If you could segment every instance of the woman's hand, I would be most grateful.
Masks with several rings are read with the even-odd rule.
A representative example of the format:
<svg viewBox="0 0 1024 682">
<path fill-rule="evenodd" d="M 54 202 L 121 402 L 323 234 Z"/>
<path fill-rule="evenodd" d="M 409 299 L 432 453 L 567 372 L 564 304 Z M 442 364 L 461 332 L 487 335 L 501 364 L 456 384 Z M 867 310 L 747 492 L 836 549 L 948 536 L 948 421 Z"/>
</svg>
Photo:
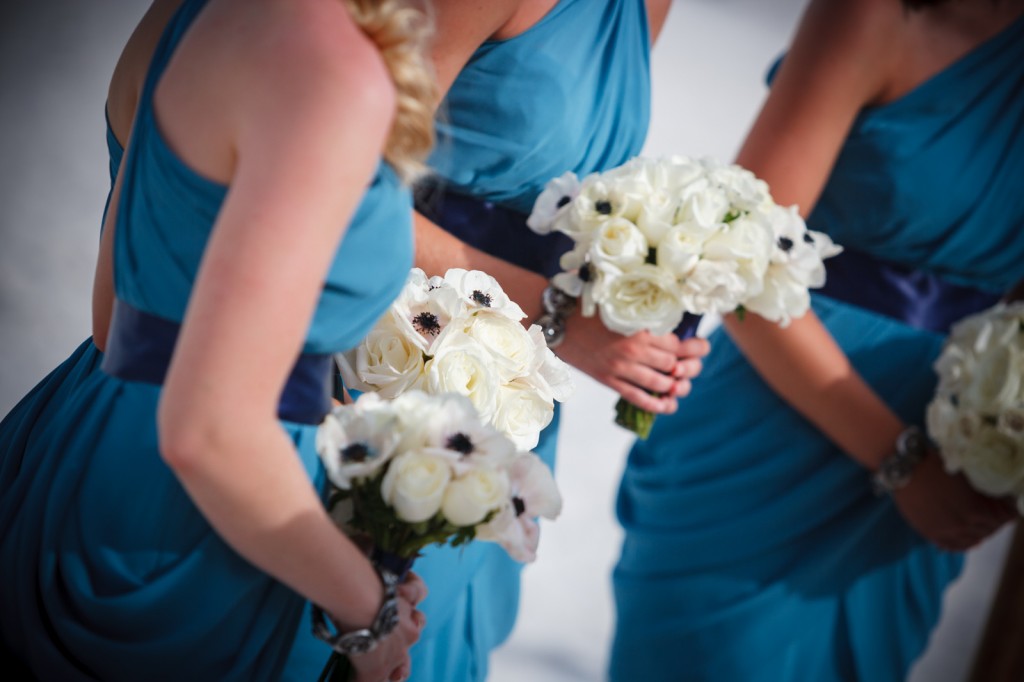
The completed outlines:
<svg viewBox="0 0 1024 682">
<path fill-rule="evenodd" d="M 950 551 L 965 551 L 980 543 L 1017 515 L 1014 508 L 1005 501 L 984 496 L 973 489 L 963 475 L 946 473 L 938 453 L 931 451 L 917 467 L 908 485 L 893 494 L 893 498 L 902 516 L 917 532 L 936 545 Z"/>
<path fill-rule="evenodd" d="M 678 398 L 687 396 L 691 389 L 691 380 L 699 374 L 702 368 L 702 358 L 706 356 L 711 347 L 706 340 L 698 338 L 681 340 L 672 334 L 656 336 L 644 331 L 628 337 L 607 330 L 597 317 L 588 318 L 577 315 L 568 320 L 565 339 L 558 350 L 559 357 L 619 393 L 625 399 L 640 408 L 654 413 L 667 414 L 676 411 Z"/>
<path fill-rule="evenodd" d="M 399 682 L 408 678 L 411 673 L 411 664 L 408 650 L 419 638 L 426 621 L 425 615 L 415 608 L 426 596 L 428 588 L 419 577 L 413 573 L 409 573 L 408 577 L 398 588 L 399 623 L 391 633 L 380 641 L 377 647 L 370 653 L 350 657 L 351 662 L 356 671 L 356 682 Z"/>
</svg>

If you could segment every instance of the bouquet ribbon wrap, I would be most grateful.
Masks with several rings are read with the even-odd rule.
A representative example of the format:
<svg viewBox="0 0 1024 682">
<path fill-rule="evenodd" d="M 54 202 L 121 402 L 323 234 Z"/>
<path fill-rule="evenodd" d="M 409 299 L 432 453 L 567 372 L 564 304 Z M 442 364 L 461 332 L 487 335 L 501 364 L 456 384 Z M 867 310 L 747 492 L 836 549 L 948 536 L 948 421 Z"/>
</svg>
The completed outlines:
<svg viewBox="0 0 1024 682">
<path fill-rule="evenodd" d="M 999 300 L 1000 295 L 948 282 L 937 275 L 881 260 L 868 254 L 847 248 L 826 262 L 827 278 L 825 286 L 817 291 L 822 295 L 901 321 L 914 328 L 946 334 L 952 325 L 963 318 L 991 307 Z"/>
</svg>

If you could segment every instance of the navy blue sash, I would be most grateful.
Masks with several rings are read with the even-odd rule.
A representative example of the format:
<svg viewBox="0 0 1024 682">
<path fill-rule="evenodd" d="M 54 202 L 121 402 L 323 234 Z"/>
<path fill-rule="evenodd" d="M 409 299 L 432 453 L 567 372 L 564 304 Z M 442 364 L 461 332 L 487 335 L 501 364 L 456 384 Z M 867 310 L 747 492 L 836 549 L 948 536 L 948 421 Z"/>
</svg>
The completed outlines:
<svg viewBox="0 0 1024 682">
<path fill-rule="evenodd" d="M 428 183 L 416 188 L 415 205 L 417 211 L 470 246 L 549 278 L 560 272 L 559 257 L 573 247 L 573 240 L 560 232 L 543 235 L 533 232 L 526 224 L 528 215 L 483 199 L 445 190 L 435 183 Z"/>
<path fill-rule="evenodd" d="M 915 328 L 946 334 L 954 323 L 965 317 L 990 307 L 1000 300 L 1000 295 L 950 283 L 935 275 L 897 264 L 883 261 L 865 253 L 846 248 L 841 254 L 826 261 L 827 278 L 826 285 L 817 292 L 829 297 L 903 322 Z"/>
<path fill-rule="evenodd" d="M 162 385 L 171 359 L 180 329 L 180 324 L 140 310 L 121 300 L 116 299 L 107 347 L 101 367 L 104 372 L 119 379 Z M 319 424 L 332 407 L 330 396 L 330 378 L 332 358 L 330 354 L 301 354 L 298 359 L 283 389 L 278 406 L 278 415 L 281 419 L 297 423 L 315 425 Z"/>
</svg>

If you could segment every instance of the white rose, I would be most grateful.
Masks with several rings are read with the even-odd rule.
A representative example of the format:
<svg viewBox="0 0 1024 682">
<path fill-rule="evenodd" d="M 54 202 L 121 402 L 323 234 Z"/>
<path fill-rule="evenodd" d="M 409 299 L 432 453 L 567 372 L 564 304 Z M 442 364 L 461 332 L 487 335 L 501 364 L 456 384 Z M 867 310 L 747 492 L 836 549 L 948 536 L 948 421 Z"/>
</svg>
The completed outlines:
<svg viewBox="0 0 1024 682">
<path fill-rule="evenodd" d="M 536 360 L 536 346 L 526 329 L 521 324 L 506 317 L 481 311 L 468 320 L 465 332 L 469 337 L 477 341 L 490 355 L 500 383 L 506 383 L 529 373 Z"/>
<path fill-rule="evenodd" d="M 621 218 L 613 218 L 602 223 L 595 232 L 591 246 L 590 252 L 593 262 L 599 266 L 612 265 L 620 269 L 624 269 L 644 262 L 648 255 L 649 246 L 642 232 L 631 221 Z"/>
<path fill-rule="evenodd" d="M 443 514 L 451 524 L 462 527 L 475 525 L 480 522 L 490 513 L 499 509 L 507 500 L 509 489 L 508 475 L 503 470 L 475 470 L 451 481 L 445 492 L 441 508 Z"/>
<path fill-rule="evenodd" d="M 702 228 L 710 230 L 720 225 L 729 213 L 731 206 L 727 198 L 723 192 L 709 189 L 701 189 L 700 185 L 696 183 L 684 190 L 684 195 L 675 213 L 674 220 L 675 224 L 688 223 L 694 223 Z"/>
<path fill-rule="evenodd" d="M 528 332 L 537 350 L 537 360 L 531 373 L 523 380 L 534 386 L 549 400 L 563 402 L 569 399 L 575 390 L 574 382 L 568 365 L 558 357 L 547 347 L 543 332 L 538 325 L 531 325 Z"/>
<path fill-rule="evenodd" d="M 412 523 L 424 521 L 431 518 L 440 510 L 444 495 L 452 475 L 452 471 L 448 461 L 440 457 L 420 452 L 410 452 L 393 458 L 381 482 L 381 494 L 384 501 L 394 508 L 399 519 Z"/>
<path fill-rule="evenodd" d="M 664 269 L 650 264 L 643 263 L 629 271 L 613 277 L 609 276 L 600 283 L 600 292 L 594 291 L 602 321 L 609 330 L 625 335 L 629 335 L 645 329 L 657 335 L 670 333 L 679 323 L 684 311 L 678 285 L 674 277 Z"/>
<path fill-rule="evenodd" d="M 681 297 L 686 311 L 696 314 L 707 314 L 714 313 L 723 314 L 731 312 L 738 306 L 747 292 L 747 281 L 738 274 L 739 267 L 736 262 L 703 259 L 699 261 L 683 282 L 681 289 Z"/>
<path fill-rule="evenodd" d="M 538 444 L 540 432 L 552 421 L 554 413 L 553 402 L 540 392 L 536 386 L 521 380 L 517 380 L 503 386 L 499 389 L 497 408 L 494 418 L 494 426 L 511 440 L 519 451 L 532 450 Z"/>
<path fill-rule="evenodd" d="M 746 281 L 746 290 L 740 299 L 756 296 L 763 286 L 763 279 L 769 263 L 773 246 L 773 237 L 770 227 L 762 221 L 748 217 L 741 217 L 728 224 L 726 228 L 712 234 L 704 244 L 704 260 L 732 262 L 737 266 L 736 273 Z"/>
<path fill-rule="evenodd" d="M 778 322 L 782 327 L 788 326 L 792 320 L 803 316 L 810 309 L 810 296 L 806 283 L 789 268 L 784 265 L 773 263 L 767 268 L 762 290 L 758 295 L 743 300 L 743 306 L 748 310 L 770 321 Z"/>
<path fill-rule="evenodd" d="M 1019 440 L 1010 437 L 987 425 L 983 424 L 972 443 L 971 450 L 964 463 L 964 473 L 975 488 L 986 494 L 997 497 L 1009 494 L 1024 480 L 1024 451 Z"/>
<path fill-rule="evenodd" d="M 689 275 L 699 261 L 704 249 L 704 244 L 716 229 L 706 229 L 694 222 L 688 222 L 673 227 L 665 236 L 659 245 L 657 251 L 657 266 L 670 270 L 675 277 L 682 279 Z"/>
<path fill-rule="evenodd" d="M 926 423 L 927 431 L 931 439 L 937 444 L 946 469 L 949 473 L 955 473 L 962 470 L 964 456 L 970 444 L 970 435 L 965 434 L 961 427 L 961 415 L 953 404 L 946 398 L 938 396 L 929 403 L 926 412 Z"/>
<path fill-rule="evenodd" d="M 707 187 L 707 182 L 703 166 L 692 158 L 677 155 L 664 160 L 659 170 L 659 178 L 663 178 L 664 185 L 677 195 L 691 188 L 695 190 L 701 187 Z"/>
<path fill-rule="evenodd" d="M 537 198 L 532 211 L 527 220 L 527 225 L 535 232 L 539 234 L 546 234 L 550 232 L 558 215 L 567 211 L 567 206 L 575 199 L 579 192 L 580 184 L 576 174 L 570 171 L 548 182 L 544 189 Z"/>
<path fill-rule="evenodd" d="M 483 345 L 476 340 L 464 334 L 451 334 L 444 337 L 435 350 L 434 357 L 426 363 L 427 382 L 430 392 L 437 394 L 452 392 L 468 397 L 483 420 L 488 422 L 492 420 L 496 408 L 497 392 L 500 380 L 491 355 Z"/>
<path fill-rule="evenodd" d="M 944 396 L 959 395 L 971 381 L 977 365 L 976 358 L 962 347 L 954 343 L 947 343 L 933 366 L 939 377 L 937 393 Z"/>
<path fill-rule="evenodd" d="M 724 166 L 713 160 L 705 160 L 705 166 L 711 184 L 721 186 L 727 195 L 730 205 L 742 212 L 755 211 L 763 208 L 773 203 L 767 184 L 749 171 L 737 165 Z"/>
<path fill-rule="evenodd" d="M 996 414 L 1007 408 L 1016 406 L 1020 400 L 1024 367 L 1021 350 L 1012 345 L 990 347 L 981 358 L 975 375 L 966 387 L 962 396 L 966 404 L 985 412 Z"/>
<path fill-rule="evenodd" d="M 459 268 L 448 269 L 443 279 L 457 291 L 470 310 L 482 308 L 501 314 L 510 319 L 518 321 L 526 317 L 520 306 L 511 300 L 503 290 L 499 283 L 493 277 L 482 271 L 474 270 L 469 271 Z"/>
<path fill-rule="evenodd" d="M 421 347 L 406 334 L 401 332 L 392 315 L 385 315 L 356 348 L 335 356 L 346 386 L 359 391 L 375 391 L 385 398 L 392 398 L 406 391 L 420 387 L 424 379 L 424 356 Z"/>
</svg>

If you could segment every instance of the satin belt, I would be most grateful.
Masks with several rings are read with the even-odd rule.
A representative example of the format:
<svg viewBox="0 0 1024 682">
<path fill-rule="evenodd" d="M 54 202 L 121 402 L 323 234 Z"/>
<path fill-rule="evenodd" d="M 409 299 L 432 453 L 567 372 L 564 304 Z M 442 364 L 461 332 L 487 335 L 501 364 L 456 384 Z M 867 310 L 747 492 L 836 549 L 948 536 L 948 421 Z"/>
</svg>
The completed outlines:
<svg viewBox="0 0 1024 682">
<path fill-rule="evenodd" d="M 828 297 L 899 320 L 915 328 L 947 334 L 952 325 L 963 318 L 990 307 L 999 301 L 1002 296 L 973 288 L 952 284 L 935 275 L 901 265 L 880 260 L 868 254 L 846 248 L 842 253 L 826 261 L 827 280 L 825 286 L 817 292 Z"/>
<path fill-rule="evenodd" d="M 163 384 L 180 329 L 180 324 L 145 312 L 121 300 L 116 299 L 106 351 L 101 367 L 106 374 L 128 381 L 135 381 L 158 385 Z M 331 409 L 330 386 L 332 354 L 301 354 L 282 391 L 278 406 L 279 419 L 302 424 L 317 425 Z"/>
<path fill-rule="evenodd" d="M 429 182 L 415 189 L 415 207 L 417 211 L 465 243 L 487 253 L 549 278 L 560 272 L 559 257 L 573 247 L 573 240 L 560 232 L 543 235 L 535 233 L 526 224 L 528 215 L 483 199 L 445 190 L 437 183 Z"/>
</svg>

